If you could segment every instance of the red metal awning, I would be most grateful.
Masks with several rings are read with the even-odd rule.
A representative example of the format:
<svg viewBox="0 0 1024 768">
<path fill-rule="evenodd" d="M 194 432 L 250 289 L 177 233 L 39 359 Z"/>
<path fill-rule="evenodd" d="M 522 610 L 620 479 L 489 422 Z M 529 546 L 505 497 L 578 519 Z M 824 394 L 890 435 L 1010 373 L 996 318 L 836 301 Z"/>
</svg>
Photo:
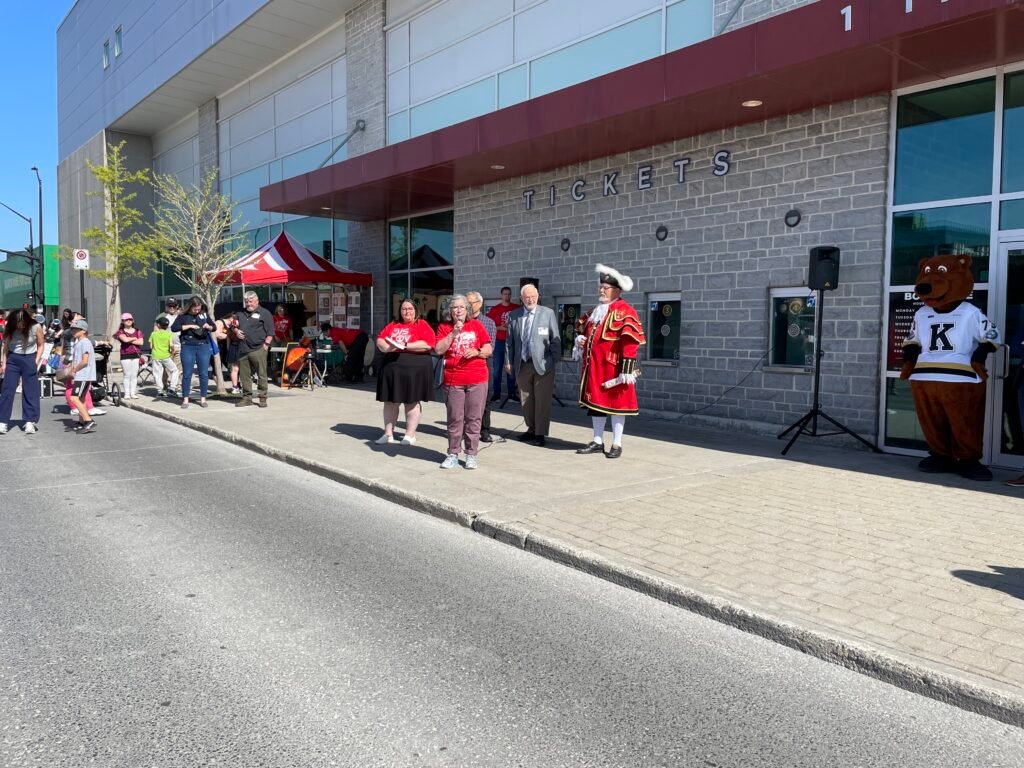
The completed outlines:
<svg viewBox="0 0 1024 768">
<path fill-rule="evenodd" d="M 375 220 L 453 205 L 455 190 L 652 146 L 664 142 L 1024 59 L 1024 0 L 820 0 L 815 3 L 598 78 L 262 188 L 260 196 L 262 210 L 363 221 Z M 752 109 L 740 105 L 755 98 L 764 104 Z"/>
</svg>

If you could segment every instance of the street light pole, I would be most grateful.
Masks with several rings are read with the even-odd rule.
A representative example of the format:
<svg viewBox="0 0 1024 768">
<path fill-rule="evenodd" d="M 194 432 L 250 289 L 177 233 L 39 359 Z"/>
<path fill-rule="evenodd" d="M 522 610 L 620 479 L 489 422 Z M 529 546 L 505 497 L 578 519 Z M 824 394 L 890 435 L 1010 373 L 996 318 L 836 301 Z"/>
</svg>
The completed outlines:
<svg viewBox="0 0 1024 768">
<path fill-rule="evenodd" d="M 43 229 L 43 193 L 41 176 L 38 167 L 34 166 L 30 169 L 37 175 L 38 193 L 38 240 L 40 248 L 40 257 L 38 265 L 40 280 L 40 291 L 43 295 L 41 302 L 37 297 L 37 304 L 41 304 L 45 307 L 46 302 L 45 273 L 45 253 Z"/>
<path fill-rule="evenodd" d="M 31 260 L 35 258 L 33 240 L 33 232 L 32 219 L 24 215 L 2 202 L 0 202 L 0 206 L 2 206 L 14 214 L 28 223 L 29 233 L 29 239 L 30 267 L 31 265 Z M 35 302 L 37 295 L 36 288 L 35 267 L 32 265 L 31 280 L 32 291 Z"/>
</svg>

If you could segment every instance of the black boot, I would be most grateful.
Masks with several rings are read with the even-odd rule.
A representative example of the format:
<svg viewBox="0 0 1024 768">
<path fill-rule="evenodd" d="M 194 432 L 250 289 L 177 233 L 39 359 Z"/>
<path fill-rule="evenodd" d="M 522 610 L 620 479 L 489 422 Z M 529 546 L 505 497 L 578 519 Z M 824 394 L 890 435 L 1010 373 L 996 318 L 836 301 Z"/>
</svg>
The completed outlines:
<svg viewBox="0 0 1024 768">
<path fill-rule="evenodd" d="M 993 480 L 993 475 L 989 468 L 983 465 L 978 460 L 966 460 L 958 462 L 958 468 L 957 470 L 962 477 L 969 480 L 985 482 Z"/>
</svg>

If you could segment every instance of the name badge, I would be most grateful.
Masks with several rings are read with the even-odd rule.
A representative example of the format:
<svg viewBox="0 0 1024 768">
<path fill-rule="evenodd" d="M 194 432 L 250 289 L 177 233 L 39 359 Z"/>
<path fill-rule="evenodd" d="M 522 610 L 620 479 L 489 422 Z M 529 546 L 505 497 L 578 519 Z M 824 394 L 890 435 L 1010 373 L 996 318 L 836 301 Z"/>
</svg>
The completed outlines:
<svg viewBox="0 0 1024 768">
<path fill-rule="evenodd" d="M 259 319 L 260 317 L 259 313 L 253 313 L 249 316 L 253 319 Z"/>
<path fill-rule="evenodd" d="M 538 330 L 538 335 L 541 336 L 545 337 L 549 335 L 549 329 L 546 327 L 539 327 Z"/>
</svg>

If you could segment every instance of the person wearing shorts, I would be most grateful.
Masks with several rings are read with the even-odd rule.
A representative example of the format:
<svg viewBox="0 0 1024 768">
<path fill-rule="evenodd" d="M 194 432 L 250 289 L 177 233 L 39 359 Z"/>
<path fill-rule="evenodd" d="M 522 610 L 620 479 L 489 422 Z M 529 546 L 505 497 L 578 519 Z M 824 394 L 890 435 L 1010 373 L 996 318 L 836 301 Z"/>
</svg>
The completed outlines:
<svg viewBox="0 0 1024 768">
<path fill-rule="evenodd" d="M 88 323 L 81 318 L 72 322 L 70 328 L 73 332 L 72 361 L 71 366 L 74 376 L 69 399 L 74 409 L 78 412 L 80 419 L 73 431 L 80 433 L 88 433 L 95 430 L 95 422 L 90 416 L 85 400 L 96 378 L 95 350 L 92 342 L 88 337 Z"/>
</svg>

